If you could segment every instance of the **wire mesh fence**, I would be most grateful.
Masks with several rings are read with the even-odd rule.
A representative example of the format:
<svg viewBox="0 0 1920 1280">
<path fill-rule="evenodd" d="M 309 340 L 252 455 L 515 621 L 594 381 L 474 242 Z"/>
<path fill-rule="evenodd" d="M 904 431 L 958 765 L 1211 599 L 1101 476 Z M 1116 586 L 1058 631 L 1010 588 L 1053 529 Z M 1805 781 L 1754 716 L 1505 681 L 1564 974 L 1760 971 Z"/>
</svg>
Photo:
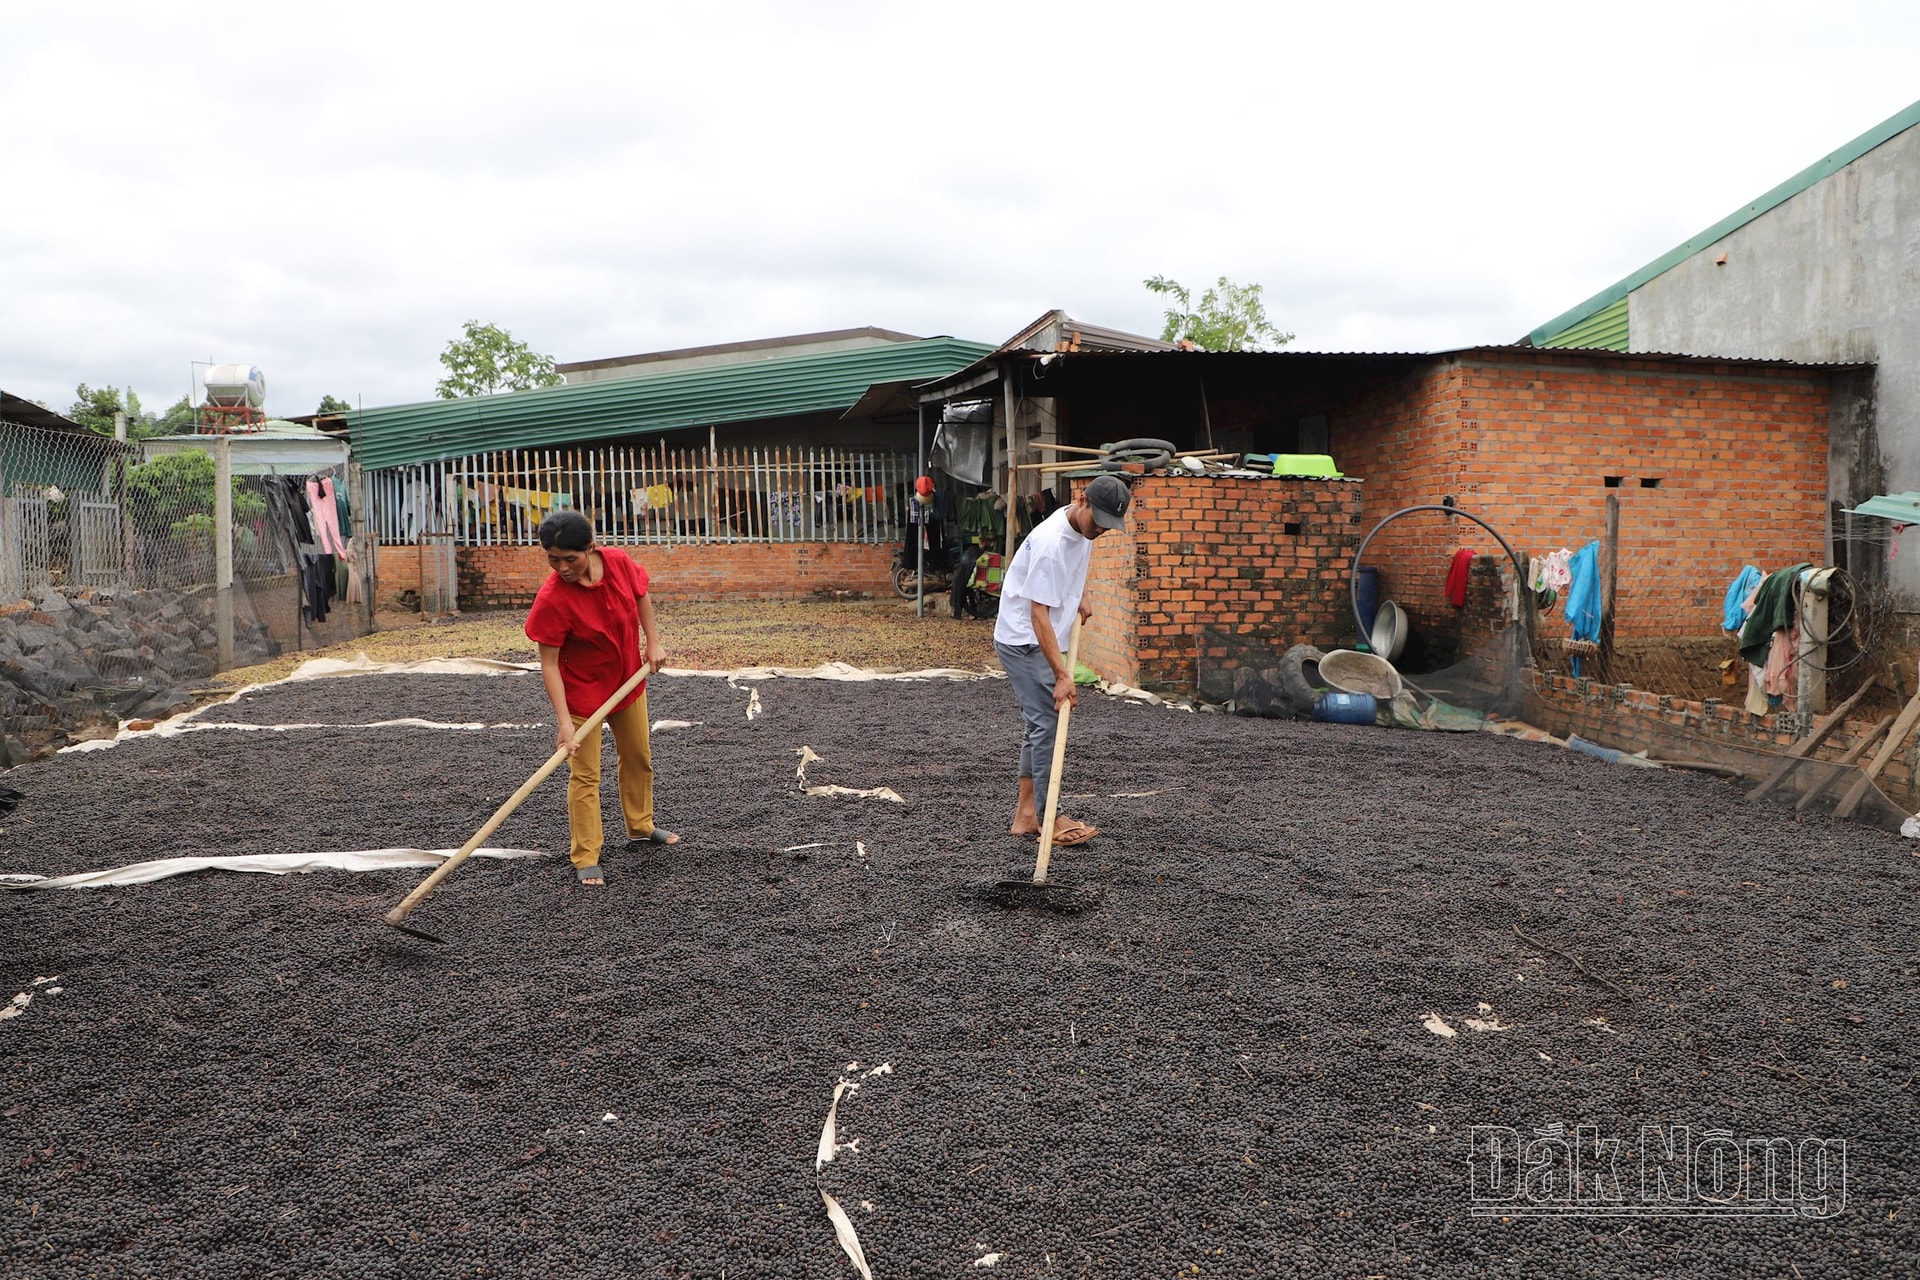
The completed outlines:
<svg viewBox="0 0 1920 1280">
<path fill-rule="evenodd" d="M 1682 551 L 1669 532 L 1628 518 L 1589 543 L 1557 550 L 1568 570 L 1556 576 L 1543 550 L 1532 567 L 1535 602 L 1534 663 L 1542 674 L 1571 676 L 1701 705 L 1736 704 L 1752 715 L 1782 712 L 1800 722 L 1843 702 L 1884 669 L 1882 658 L 1895 621 L 1891 596 L 1882 586 L 1862 584 L 1844 570 L 1814 564 L 1757 564 L 1735 543 L 1700 554 L 1697 543 Z M 1753 593 L 1775 570 L 1793 570 L 1780 578 L 1784 612 L 1768 617 L 1787 623 L 1777 651 L 1766 626 L 1751 634 L 1766 647 L 1742 654 L 1742 631 Z"/>
<path fill-rule="evenodd" d="M 103 720 L 165 713 L 187 701 L 187 692 L 227 664 L 242 665 L 266 659 L 314 634 L 311 601 L 315 598 L 311 530 L 295 527 L 293 487 L 304 482 L 280 476 L 234 476 L 221 496 L 214 440 L 147 457 L 140 446 L 83 430 L 59 430 L 0 421 L 0 703 L 0 756 L 10 759 Z"/>
<path fill-rule="evenodd" d="M 460 546 L 531 545 L 540 519 L 554 509 L 573 508 L 589 515 L 602 541 L 627 544 L 742 542 L 891 542 L 903 537 L 908 487 L 914 472 L 910 455 L 822 448 L 708 449 L 611 445 L 590 448 L 505 450 L 384 470 L 370 474 L 380 540 L 388 545 L 412 545 L 433 534 L 450 533 Z"/>
</svg>

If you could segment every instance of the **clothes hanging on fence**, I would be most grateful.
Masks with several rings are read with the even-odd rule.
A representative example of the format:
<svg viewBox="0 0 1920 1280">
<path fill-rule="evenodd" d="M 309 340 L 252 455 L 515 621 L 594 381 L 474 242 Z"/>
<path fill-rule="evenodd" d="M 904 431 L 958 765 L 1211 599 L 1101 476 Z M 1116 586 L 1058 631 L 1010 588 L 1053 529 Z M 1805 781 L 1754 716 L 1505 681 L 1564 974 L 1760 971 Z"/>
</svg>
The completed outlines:
<svg viewBox="0 0 1920 1280">
<path fill-rule="evenodd" d="M 1811 567 L 1808 563 L 1803 562 L 1769 573 L 1754 593 L 1752 609 L 1740 632 L 1740 654 L 1751 665 L 1764 666 L 1774 631 L 1791 630 L 1795 614 L 1794 586 L 1801 572 Z"/>
<path fill-rule="evenodd" d="M 958 527 L 963 537 L 974 536 L 990 539 L 1003 538 L 1006 530 L 1005 512 L 997 505 L 1000 500 L 998 495 L 988 491 L 963 500 L 959 504 Z"/>
<path fill-rule="evenodd" d="M 665 484 L 655 484 L 647 487 L 646 492 L 652 509 L 664 509 L 674 505 L 675 497 L 671 488 Z"/>
<path fill-rule="evenodd" d="M 802 494 L 791 491 L 769 491 L 767 495 L 768 512 L 770 524 L 775 526 L 798 527 L 803 523 Z"/>
<path fill-rule="evenodd" d="M 303 601 L 303 614 L 309 622 L 324 621 L 327 617 L 334 587 L 335 573 L 335 557 L 330 554 L 304 554 L 301 558 L 301 582 Z"/>
<path fill-rule="evenodd" d="M 311 511 L 311 522 L 317 534 L 316 543 L 322 552 L 345 558 L 348 553 L 340 532 L 333 482 L 330 478 L 308 479 L 305 486 L 306 497 Z"/>
<path fill-rule="evenodd" d="M 1723 611 L 1723 630 L 1737 633 L 1742 629 L 1750 611 L 1749 601 L 1763 580 L 1763 576 L 1758 568 L 1748 565 L 1743 568 L 1725 591 Z"/>
<path fill-rule="evenodd" d="M 1598 641 L 1601 632 L 1603 607 L 1598 560 L 1601 544 L 1596 539 L 1572 556 L 1569 562 L 1569 583 L 1564 613 L 1570 625 L 1572 639 L 1579 641 Z"/>
<path fill-rule="evenodd" d="M 268 477 L 269 492 L 277 490 L 284 518 L 296 544 L 313 544 L 315 538 L 308 514 L 308 505 L 304 484 L 297 476 Z"/>
<path fill-rule="evenodd" d="M 1466 606 L 1471 563 L 1475 553 L 1473 549 L 1462 547 L 1455 552 L 1446 575 L 1444 589 L 1447 600 L 1456 608 Z"/>
</svg>

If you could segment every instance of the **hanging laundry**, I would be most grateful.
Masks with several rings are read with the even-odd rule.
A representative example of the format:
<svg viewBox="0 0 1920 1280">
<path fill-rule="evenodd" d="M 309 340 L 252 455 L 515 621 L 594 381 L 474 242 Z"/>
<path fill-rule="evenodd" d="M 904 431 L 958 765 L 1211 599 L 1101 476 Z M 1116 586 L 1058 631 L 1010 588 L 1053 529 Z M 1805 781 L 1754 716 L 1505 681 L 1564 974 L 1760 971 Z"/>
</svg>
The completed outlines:
<svg viewBox="0 0 1920 1280">
<path fill-rule="evenodd" d="M 301 558 L 301 583 L 303 599 L 303 614 L 309 622 L 324 621 L 328 614 L 335 575 L 335 557 L 330 554 L 303 554 Z"/>
<path fill-rule="evenodd" d="M 1753 607 L 1740 632 L 1740 652 L 1743 659 L 1752 665 L 1764 667 L 1774 631 L 1791 630 L 1794 619 L 1794 585 L 1801 571 L 1811 568 L 1807 562 L 1801 563 L 1769 573 L 1755 592 Z"/>
<path fill-rule="evenodd" d="M 674 493 L 667 484 L 657 484 L 647 487 L 646 492 L 651 508 L 656 510 L 671 507 L 674 502 Z"/>
<path fill-rule="evenodd" d="M 1740 632 L 1746 620 L 1751 606 L 1747 603 L 1761 583 L 1763 576 L 1758 568 L 1748 565 L 1743 567 L 1725 592 L 1723 612 L 1723 629 L 1732 632 Z"/>
<path fill-rule="evenodd" d="M 1464 607 L 1467 599 L 1471 563 L 1475 553 L 1473 549 L 1462 547 L 1455 552 L 1446 577 L 1444 591 L 1447 599 L 1455 607 Z"/>
<path fill-rule="evenodd" d="M 305 488 L 311 515 L 311 522 L 317 534 L 316 542 L 321 552 L 335 556 L 345 556 L 347 552 L 340 530 L 333 483 L 330 478 L 308 479 Z"/>
<path fill-rule="evenodd" d="M 1568 565 L 1569 583 L 1564 613 L 1571 627 L 1571 638 L 1577 641 L 1599 641 L 1603 609 L 1598 561 L 1600 543 L 1596 540 L 1574 553 Z"/>
<path fill-rule="evenodd" d="M 646 488 L 635 488 L 630 490 L 630 498 L 631 508 L 634 515 L 644 517 L 652 511 L 652 504 Z"/>
</svg>

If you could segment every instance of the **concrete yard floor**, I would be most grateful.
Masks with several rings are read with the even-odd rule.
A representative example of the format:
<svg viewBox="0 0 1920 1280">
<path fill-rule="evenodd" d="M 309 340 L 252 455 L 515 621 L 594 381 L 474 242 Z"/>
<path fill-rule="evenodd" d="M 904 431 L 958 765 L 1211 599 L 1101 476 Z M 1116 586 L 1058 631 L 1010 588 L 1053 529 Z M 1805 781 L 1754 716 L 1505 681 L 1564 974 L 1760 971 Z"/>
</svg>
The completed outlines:
<svg viewBox="0 0 1920 1280">
<path fill-rule="evenodd" d="M 0 1276 L 850 1276 L 820 1192 L 844 1205 L 876 1276 L 1912 1275 L 1919 1266 L 1913 844 L 1874 830 L 1748 804 L 1735 786 L 1493 737 L 1224 718 L 1083 695 L 1069 750 L 1070 810 L 1105 833 L 1056 859 L 1061 876 L 1105 890 L 1100 909 L 1072 917 L 1003 911 L 975 889 L 1030 865 L 1032 844 L 1006 835 L 1017 715 L 1004 680 L 863 683 L 678 677 L 653 681 L 651 716 L 700 722 L 655 736 L 660 821 L 687 837 L 677 849 L 608 853 L 605 890 L 577 888 L 563 858 L 467 864 L 415 918 L 452 941 L 434 949 L 377 923 L 424 871 L 278 876 L 205 873 L 127 888 L 10 892 L 0 899 L 0 1000 L 33 995 L 0 1029 Z M 456 847 L 544 757 L 551 740 L 537 677 L 360 677 L 277 687 L 205 714 L 208 721 L 337 725 L 280 733 L 215 730 L 44 760 L 7 775 L 26 797 L 0 825 L 0 871 L 58 874 L 173 854 Z M 564 786 L 552 780 L 504 825 L 494 844 L 565 852 Z M 905 800 L 802 795 L 794 769 L 802 746 L 819 754 L 805 782 L 896 790 Z M 1769 1192 L 1739 1161 L 1767 1138 L 1791 1142 Z M 840 1079 L 861 1081 L 837 1106 L 838 1159 L 815 1172 L 822 1122 Z M 1642 1194 L 1649 1133 L 1694 1155 L 1655 1160 L 1667 1200 Z M 510 726 L 476 730 L 352 727 L 398 716 Z"/>
</svg>

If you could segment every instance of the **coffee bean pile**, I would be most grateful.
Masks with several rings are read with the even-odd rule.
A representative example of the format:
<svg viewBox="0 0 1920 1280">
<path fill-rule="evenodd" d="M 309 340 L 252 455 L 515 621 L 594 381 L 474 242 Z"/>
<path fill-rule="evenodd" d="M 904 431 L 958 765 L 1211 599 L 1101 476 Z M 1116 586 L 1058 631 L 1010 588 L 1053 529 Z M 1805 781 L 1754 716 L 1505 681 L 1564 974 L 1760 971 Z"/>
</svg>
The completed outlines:
<svg viewBox="0 0 1920 1280">
<path fill-rule="evenodd" d="M 1066 809 L 1104 834 L 1055 858 L 1057 875 L 1104 891 L 1101 909 L 1073 917 L 1004 910 L 981 900 L 980 886 L 1031 867 L 1033 843 L 1008 836 L 1018 715 L 1005 682 L 758 683 L 763 715 L 746 720 L 748 690 L 708 676 L 654 679 L 651 715 L 703 723 L 655 736 L 660 820 L 686 843 L 626 854 L 609 785 L 607 888 L 578 888 L 564 859 L 470 862 L 413 917 L 452 943 L 435 949 L 377 922 L 425 873 L 206 874 L 123 888 L 0 896 L 0 1001 L 38 991 L 0 1030 L 0 1275 L 11 1277 L 849 1276 L 819 1192 L 846 1208 L 877 1276 L 1454 1276 L 1901 1275 L 1919 1270 L 1913 914 L 1920 862 L 1897 836 L 1748 802 L 1734 785 L 1490 737 L 1233 719 L 1085 696 L 1071 726 Z M 0 871 L 57 874 L 176 854 L 458 846 L 547 755 L 553 737 L 538 677 L 362 677 L 275 687 L 207 718 L 339 726 L 285 733 L 213 731 L 52 758 L 6 776 L 26 797 L 0 824 Z M 1488 1199 L 1475 1135 L 1504 1128 L 1549 1153 L 1583 1127 L 1622 1144 L 1619 1192 L 1639 1206 L 1643 1124 L 1845 1143 L 1844 1179 L 1789 1185 L 1791 1217 L 1541 1217 L 1526 1210 L 1576 1203 L 1548 1171 L 1524 1201 Z M 490 843 L 565 852 L 564 780 L 551 780 Z M 806 783 L 894 788 L 907 803 L 799 794 L 800 747 L 816 751 Z M 836 1080 L 862 1080 L 838 1108 L 839 1158 L 816 1173 L 815 1148 Z M 472 731 L 351 727 L 399 716 L 542 726 Z"/>
</svg>

